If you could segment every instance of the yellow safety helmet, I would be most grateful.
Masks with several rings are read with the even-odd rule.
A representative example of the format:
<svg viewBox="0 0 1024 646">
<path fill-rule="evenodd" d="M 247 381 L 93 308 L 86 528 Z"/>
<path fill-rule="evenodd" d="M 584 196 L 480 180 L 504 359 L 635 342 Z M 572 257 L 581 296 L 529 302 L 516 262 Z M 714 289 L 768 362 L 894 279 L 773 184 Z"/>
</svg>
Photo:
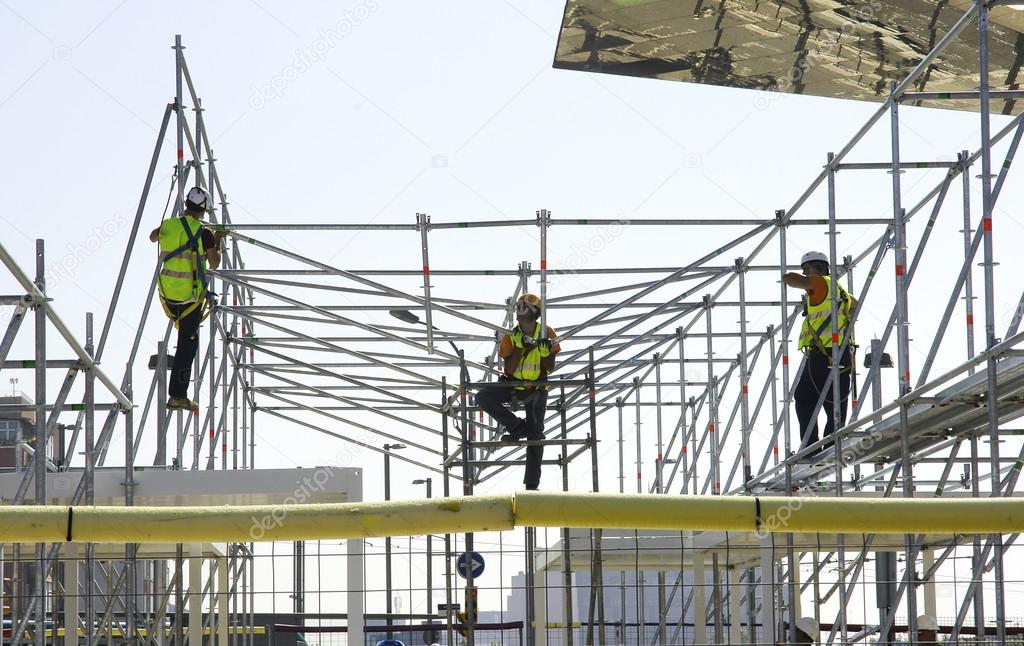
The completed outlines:
<svg viewBox="0 0 1024 646">
<path fill-rule="evenodd" d="M 517 299 L 517 305 L 520 303 L 524 303 L 528 305 L 538 313 L 542 310 L 543 304 L 540 297 L 531 293 L 524 293 Z"/>
</svg>

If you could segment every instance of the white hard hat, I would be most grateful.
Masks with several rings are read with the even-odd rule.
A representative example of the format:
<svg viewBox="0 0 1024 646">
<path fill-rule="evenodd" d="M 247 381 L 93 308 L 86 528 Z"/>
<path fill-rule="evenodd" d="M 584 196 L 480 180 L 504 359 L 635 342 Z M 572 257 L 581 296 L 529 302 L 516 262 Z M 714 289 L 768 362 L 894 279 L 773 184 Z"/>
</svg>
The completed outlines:
<svg viewBox="0 0 1024 646">
<path fill-rule="evenodd" d="M 922 614 L 917 619 L 917 626 L 919 630 L 938 631 L 938 625 L 936 620 L 933 616 L 926 614 Z"/>
<path fill-rule="evenodd" d="M 195 186 L 188 193 L 185 199 L 186 205 L 199 210 L 208 211 L 212 210 L 213 206 L 212 199 L 209 193 L 201 187 Z"/>
<path fill-rule="evenodd" d="M 816 642 L 818 640 L 820 633 L 819 623 L 812 617 L 805 617 L 807 616 L 798 618 L 795 623 L 796 628 Z"/>
<path fill-rule="evenodd" d="M 820 261 L 828 263 L 829 261 L 828 257 L 823 253 L 819 251 L 810 251 L 802 255 L 800 263 L 802 265 L 809 262 Z"/>
</svg>

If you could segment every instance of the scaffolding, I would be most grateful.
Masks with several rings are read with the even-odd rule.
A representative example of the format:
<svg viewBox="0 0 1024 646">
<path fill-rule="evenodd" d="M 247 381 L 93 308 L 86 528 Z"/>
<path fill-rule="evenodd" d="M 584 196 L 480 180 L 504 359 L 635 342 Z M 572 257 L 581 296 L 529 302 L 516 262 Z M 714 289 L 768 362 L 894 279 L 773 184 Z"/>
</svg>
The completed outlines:
<svg viewBox="0 0 1024 646">
<path fill-rule="evenodd" d="M 993 217 L 1024 130 L 1021 114 L 991 133 L 987 54 L 989 6 L 977 2 L 918 62 L 845 146 L 825 157 L 823 169 L 791 205 L 756 218 L 558 218 L 544 208 L 521 220 L 442 221 L 422 212 L 406 223 L 259 222 L 233 219 L 180 37 L 175 38 L 175 98 L 166 107 L 129 238 L 97 343 L 89 313 L 82 344 L 47 299 L 44 244 L 37 241 L 34 279 L 0 245 L 0 257 L 23 293 L 0 297 L 10 316 L 0 346 L 0 369 L 33 371 L 33 401 L 0 405 L 2 413 L 32 413 L 33 434 L 16 448 L 18 483 L 6 504 L 96 504 L 97 483 L 117 460 L 116 427 L 124 429 L 119 504 L 134 505 L 140 467 L 188 472 L 256 470 L 257 425 L 296 427 L 408 466 L 428 488 L 439 477 L 444 497 L 499 486 L 521 465 L 528 446 L 501 443 L 501 431 L 472 402 L 475 389 L 496 381 L 499 338 L 514 324 L 514 302 L 521 293 L 538 291 L 545 304 L 542 324 L 557 325 L 562 347 L 548 405 L 545 473 L 558 466 L 559 489 L 718 496 L 995 497 L 1015 495 L 1024 448 L 1010 423 L 1024 413 L 1023 294 L 1009 321 L 997 318 Z M 561 530 L 554 543 L 525 528 L 523 556 L 526 643 L 606 643 L 605 597 L 625 591 L 627 570 L 642 598 L 644 563 L 658 574 L 656 632 L 646 632 L 644 611 L 634 617 L 637 643 L 770 643 L 795 636 L 803 596 L 813 594 L 813 613 L 831 642 L 893 641 L 896 631 L 917 635 L 918 588 L 935 615 L 934 578 L 963 548 L 971 552 L 971 571 L 944 634 L 1008 643 L 1004 556 L 1018 535 L 870 536 L 785 534 L 781 544 L 738 533 L 659 534 L 637 527 L 635 532 Z M 56 641 L 59 623 L 65 644 L 123 641 L 181 644 L 207 627 L 221 639 L 248 645 L 257 641 L 256 540 L 223 546 L 178 544 L 146 553 L 129 544 L 114 552 L 91 544 L 69 554 L 60 544 L 5 545 L 5 640 Z M 165 409 L 170 323 L 164 325 L 154 357 L 141 345 L 152 315 L 158 262 L 145 300 L 121 294 L 141 232 L 152 219 L 151 197 L 171 129 L 177 157 L 163 218 L 178 215 L 189 183 L 209 189 L 219 204 L 210 226 L 227 234 L 223 267 L 208 273 L 217 301 L 194 372 L 195 416 Z M 860 300 L 853 321 L 869 310 L 884 324 L 852 386 L 851 415 L 838 432 L 804 448 L 789 411 L 803 364 L 791 348 L 802 305 L 780 280 L 811 232 L 827 234 L 831 274 Z M 901 105 L 924 100 L 977 100 L 981 139 L 975 150 L 954 150 L 955 162 L 901 158 Z M 593 266 L 603 247 L 617 238 L 697 231 L 710 243 L 682 266 Z M 538 251 L 500 266 L 435 268 L 437 238 L 471 235 L 494 244 L 511 230 L 535 238 Z M 950 43 L 977 22 L 980 88 L 945 94 L 914 91 L 915 83 Z M 836 185 L 851 174 L 870 174 L 893 194 L 890 216 L 841 217 Z M 380 267 L 359 268 L 295 251 L 313 235 L 340 250 L 360 234 L 388 241 Z M 349 571 L 348 635 L 351 640 L 374 609 L 393 622 L 390 540 L 383 605 L 356 568 Z M 120 382 L 100 368 L 115 318 L 142 302 L 140 320 Z M 932 242 L 953 230 L 964 250 L 947 285 L 919 278 Z M 444 536 L 446 642 L 458 625 L 453 555 L 474 552 L 473 534 Z M 931 336 L 921 361 L 911 354 L 911 294 L 944 295 L 942 315 L 914 329 Z M 292 544 L 292 611 L 299 621 L 325 619 L 305 607 L 307 546 Z M 871 578 L 880 602 L 877 622 L 848 622 L 851 593 Z M 851 161 L 858 142 L 887 124 L 892 155 L 885 161 Z M 562 627 L 549 630 L 544 620 L 549 570 L 560 572 Z M 30 312 L 35 326 L 31 360 L 8 357 Z M 578 240 L 583 229 L 591 252 L 551 262 L 552 243 Z M 901 180 L 918 172 L 935 186 L 912 204 Z M 841 232 L 854 232 L 868 243 L 840 254 Z M 46 345 L 47 329 L 60 334 L 72 359 Z M 984 345 L 976 348 L 975 300 L 983 307 Z M 587 595 L 587 616 L 574 618 L 574 592 Z M 803 215 L 823 192 L 827 217 Z M 70 491 L 54 492 L 46 483 L 70 473 Z M 141 390 L 133 382 L 145 365 L 153 375 Z M 896 389 L 884 384 L 884 367 L 896 367 Z M 47 389 L 50 374 L 64 377 L 56 393 Z M 585 570 L 591 580 L 584 590 L 572 577 Z M 264 231 L 288 237 L 281 245 L 265 240 Z M 890 295 L 878 280 L 892 267 Z M 949 211 L 963 212 L 954 224 L 938 218 Z M 367 557 L 357 541 L 346 556 Z M 279 488 L 265 493 L 283 501 L 289 493 Z M 632 550 L 634 567 L 627 567 L 621 551 Z M 361 500 L 361 472 L 351 486 Z M 428 574 L 427 610 L 435 598 Z M 870 554 L 878 572 L 863 567 Z"/>
</svg>

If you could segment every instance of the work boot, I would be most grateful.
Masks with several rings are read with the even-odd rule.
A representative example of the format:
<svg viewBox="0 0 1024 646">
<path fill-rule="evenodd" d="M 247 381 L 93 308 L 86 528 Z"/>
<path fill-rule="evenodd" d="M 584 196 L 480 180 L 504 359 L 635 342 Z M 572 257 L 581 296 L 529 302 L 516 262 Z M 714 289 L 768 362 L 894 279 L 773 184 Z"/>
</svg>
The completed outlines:
<svg viewBox="0 0 1024 646">
<path fill-rule="evenodd" d="M 528 423 L 524 420 L 519 420 L 519 422 L 513 427 L 507 429 L 507 433 L 501 437 L 501 442 L 507 444 L 513 444 L 524 440 L 528 434 Z"/>
<path fill-rule="evenodd" d="M 187 410 L 193 412 L 198 412 L 199 406 L 197 403 L 185 397 L 176 397 L 172 396 L 167 399 L 166 408 L 169 410 Z"/>
</svg>

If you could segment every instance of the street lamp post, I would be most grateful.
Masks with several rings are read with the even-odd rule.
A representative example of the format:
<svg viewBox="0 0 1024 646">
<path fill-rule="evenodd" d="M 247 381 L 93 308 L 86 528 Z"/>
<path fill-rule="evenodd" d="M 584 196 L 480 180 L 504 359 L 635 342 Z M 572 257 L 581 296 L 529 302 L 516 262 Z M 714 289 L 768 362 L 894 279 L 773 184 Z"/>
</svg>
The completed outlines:
<svg viewBox="0 0 1024 646">
<path fill-rule="evenodd" d="M 420 320 L 418 316 L 408 310 L 402 310 L 394 309 L 389 311 L 390 315 L 404 322 L 412 324 L 421 324 L 427 326 L 434 332 L 443 333 L 443 331 L 433 325 Z M 459 357 L 460 363 L 460 372 L 464 381 L 469 382 L 468 372 L 462 352 L 451 339 L 446 337 L 445 339 Z"/>
<path fill-rule="evenodd" d="M 392 542 L 390 537 L 386 537 L 385 541 L 386 577 L 385 585 L 386 589 L 386 605 L 387 623 L 389 628 L 387 636 L 390 640 L 392 636 L 391 628 L 393 607 L 392 570 Z M 384 497 L 385 501 L 390 501 L 390 453 L 394 450 L 399 450 L 407 447 L 403 444 L 399 443 L 395 444 L 386 444 L 383 445 L 384 455 Z"/>
<path fill-rule="evenodd" d="M 432 612 L 433 605 L 432 600 L 432 535 L 428 533 L 426 539 L 427 543 L 426 550 L 426 580 L 427 592 L 427 613 Z M 426 497 L 428 500 L 432 498 L 432 478 L 414 480 L 412 484 L 416 485 L 420 484 L 424 484 L 426 488 Z"/>
</svg>

